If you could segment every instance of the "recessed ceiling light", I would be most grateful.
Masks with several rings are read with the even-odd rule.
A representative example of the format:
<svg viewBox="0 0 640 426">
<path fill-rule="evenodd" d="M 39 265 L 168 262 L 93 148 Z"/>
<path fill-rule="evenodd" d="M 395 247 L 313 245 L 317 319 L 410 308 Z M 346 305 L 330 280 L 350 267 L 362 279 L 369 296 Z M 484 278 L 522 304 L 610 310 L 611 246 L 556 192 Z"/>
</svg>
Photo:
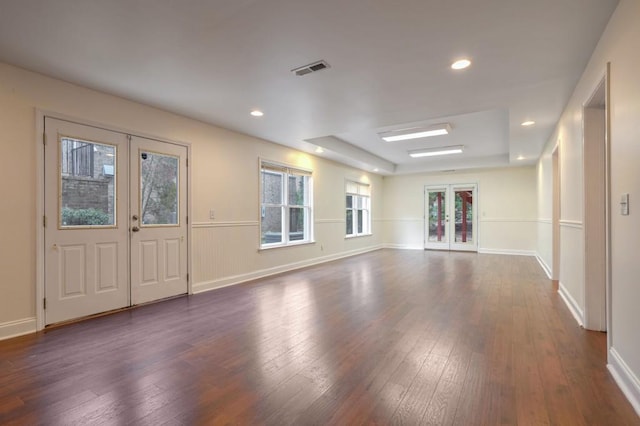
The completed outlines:
<svg viewBox="0 0 640 426">
<path fill-rule="evenodd" d="M 526 158 L 522 155 L 519 155 L 517 158 L 517 160 L 523 160 Z"/>
<path fill-rule="evenodd" d="M 373 172 L 377 172 L 380 170 L 378 168 L 374 168 L 373 171 Z"/>
<path fill-rule="evenodd" d="M 323 148 L 318 146 L 315 150 L 316 153 L 323 153 L 324 151 L 324 149 Z"/>
<path fill-rule="evenodd" d="M 261 117 L 265 114 L 262 111 L 258 110 L 252 110 L 249 114 L 255 117 Z"/>
<path fill-rule="evenodd" d="M 454 154 L 458 154 L 463 152 L 463 146 L 459 145 L 460 146 L 453 146 L 425 149 L 410 151 L 408 152 L 411 157 L 416 158 L 433 156 L 437 156 Z"/>
<path fill-rule="evenodd" d="M 535 124 L 535 121 L 529 120 L 527 121 L 525 121 L 520 124 L 525 127 L 531 126 Z"/>
<path fill-rule="evenodd" d="M 451 125 L 447 123 L 443 123 L 425 127 L 427 128 L 413 128 L 397 130 L 379 133 L 379 135 L 384 141 L 391 142 L 406 140 L 415 139 L 448 134 L 451 130 Z"/>
<path fill-rule="evenodd" d="M 455 61 L 451 66 L 452 69 L 457 70 L 465 69 L 471 65 L 471 61 L 468 59 L 462 59 Z"/>
</svg>

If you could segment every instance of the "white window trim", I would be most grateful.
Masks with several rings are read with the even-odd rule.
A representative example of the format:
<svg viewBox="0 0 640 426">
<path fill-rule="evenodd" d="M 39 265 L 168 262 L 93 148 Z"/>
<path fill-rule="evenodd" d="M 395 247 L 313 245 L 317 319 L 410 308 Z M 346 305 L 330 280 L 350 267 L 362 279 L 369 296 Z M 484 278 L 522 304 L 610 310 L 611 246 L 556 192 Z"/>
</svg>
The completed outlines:
<svg viewBox="0 0 640 426">
<path fill-rule="evenodd" d="M 358 233 L 357 230 L 357 225 L 356 214 L 351 215 L 354 221 L 352 228 L 354 232 L 351 234 L 347 234 L 345 229 L 345 239 L 357 238 L 371 236 L 373 235 L 372 229 L 371 196 L 371 186 L 369 183 L 357 182 L 359 181 L 345 180 L 345 194 L 344 198 L 345 202 L 345 224 L 346 222 L 346 213 L 349 208 L 346 205 L 346 197 L 350 195 L 356 197 L 368 198 L 368 208 L 360 210 L 367 210 L 367 219 L 366 232 Z M 359 209 L 351 207 L 351 209 L 355 214 Z"/>
<path fill-rule="evenodd" d="M 259 158 L 259 205 L 260 211 L 259 218 L 258 235 L 259 251 L 287 247 L 315 244 L 314 233 L 313 206 L 313 174 L 312 170 L 299 167 L 275 161 Z M 283 242 L 262 244 L 262 208 L 266 206 L 279 207 L 283 209 L 282 231 L 284 231 L 282 236 Z M 262 200 L 262 194 L 263 190 L 262 185 L 262 172 L 266 164 L 267 170 L 271 169 L 275 173 L 283 173 L 283 179 L 282 198 L 283 204 L 269 204 L 263 205 Z M 292 174 L 308 176 L 308 206 L 291 206 L 287 205 L 288 195 L 287 177 Z M 288 207 L 299 207 L 308 211 L 306 218 L 306 222 L 304 226 L 308 233 L 308 238 L 304 240 L 294 241 L 289 241 L 289 218 Z"/>
</svg>

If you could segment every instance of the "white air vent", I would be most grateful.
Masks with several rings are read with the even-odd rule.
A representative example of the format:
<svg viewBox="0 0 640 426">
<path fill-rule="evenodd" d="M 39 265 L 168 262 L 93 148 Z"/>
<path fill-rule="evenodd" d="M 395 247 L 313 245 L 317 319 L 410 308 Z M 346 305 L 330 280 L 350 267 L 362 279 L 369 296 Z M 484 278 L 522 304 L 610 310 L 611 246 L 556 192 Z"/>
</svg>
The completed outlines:
<svg viewBox="0 0 640 426">
<path fill-rule="evenodd" d="M 310 64 L 290 70 L 298 76 L 302 76 L 311 73 L 323 70 L 331 66 L 324 60 L 320 60 Z"/>
</svg>

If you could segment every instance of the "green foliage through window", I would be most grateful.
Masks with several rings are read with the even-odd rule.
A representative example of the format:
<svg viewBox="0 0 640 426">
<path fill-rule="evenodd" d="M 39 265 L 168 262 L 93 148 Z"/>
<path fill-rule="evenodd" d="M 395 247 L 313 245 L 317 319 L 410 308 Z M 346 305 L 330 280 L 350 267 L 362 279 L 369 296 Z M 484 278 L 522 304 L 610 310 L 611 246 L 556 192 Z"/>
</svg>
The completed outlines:
<svg viewBox="0 0 640 426">
<path fill-rule="evenodd" d="M 92 208 L 84 209 L 62 208 L 62 226 L 81 226 L 110 225 L 110 218 L 108 214 L 102 211 Z"/>
</svg>

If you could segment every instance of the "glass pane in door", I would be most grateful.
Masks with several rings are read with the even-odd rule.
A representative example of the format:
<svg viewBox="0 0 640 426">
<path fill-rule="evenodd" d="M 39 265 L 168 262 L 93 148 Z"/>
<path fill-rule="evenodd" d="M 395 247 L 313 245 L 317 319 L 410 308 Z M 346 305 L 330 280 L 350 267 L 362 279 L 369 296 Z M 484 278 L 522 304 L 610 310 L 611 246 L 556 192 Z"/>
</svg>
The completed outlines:
<svg viewBox="0 0 640 426">
<path fill-rule="evenodd" d="M 178 189 L 179 161 L 178 157 L 143 151 L 140 154 L 140 214 L 142 226 L 157 225 L 177 225 L 179 216 L 178 207 Z"/>
<path fill-rule="evenodd" d="M 455 240 L 456 243 L 473 243 L 473 190 L 455 190 Z"/>
<path fill-rule="evenodd" d="M 109 227 L 115 225 L 116 181 L 116 146 L 61 136 L 59 150 L 59 177 L 60 181 L 59 229 L 86 227 Z"/>
<path fill-rule="evenodd" d="M 428 196 L 428 242 L 447 242 L 446 211 L 446 194 L 445 190 L 437 190 L 435 191 L 429 191 Z"/>
</svg>

